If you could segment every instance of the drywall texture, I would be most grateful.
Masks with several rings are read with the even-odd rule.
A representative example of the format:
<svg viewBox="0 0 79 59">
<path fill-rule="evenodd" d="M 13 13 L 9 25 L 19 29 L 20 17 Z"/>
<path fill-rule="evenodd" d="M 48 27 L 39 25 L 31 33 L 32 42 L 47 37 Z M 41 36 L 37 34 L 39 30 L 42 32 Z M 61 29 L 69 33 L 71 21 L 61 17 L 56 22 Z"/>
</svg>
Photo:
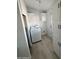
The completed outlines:
<svg viewBox="0 0 79 59">
<path fill-rule="evenodd" d="M 52 26 L 53 22 L 52 20 L 53 18 L 52 13 L 51 15 L 48 11 L 48 13 L 46 13 L 46 18 L 47 22 L 46 22 L 47 34 L 50 38 L 52 38 L 53 30 L 53 24 Z"/>
<path fill-rule="evenodd" d="M 29 23 L 29 28 L 32 26 L 37 25 L 39 25 L 40 26 L 42 35 L 46 34 L 46 13 L 28 13 L 28 17 L 29 21 L 28 19 Z M 29 29 L 29 30 L 30 30 L 31 29 Z"/>
<path fill-rule="evenodd" d="M 28 26 L 30 27 L 35 25 L 39 25 L 40 27 L 40 21 L 39 14 L 32 13 L 28 13 L 28 17 L 29 21 L 28 19 L 30 25 Z"/>
<path fill-rule="evenodd" d="M 17 57 L 30 57 L 30 53 L 28 45 L 27 38 L 25 38 L 24 30 L 23 25 L 21 19 L 22 21 L 20 14 L 20 12 L 18 6 L 17 7 Z"/>
<path fill-rule="evenodd" d="M 35 9 L 40 11 L 45 10 L 47 10 L 51 8 L 52 6 L 57 0 L 25 0 L 27 6 L 31 8 L 29 9 Z"/>
<path fill-rule="evenodd" d="M 47 19 L 46 18 L 46 13 L 40 13 L 41 25 L 40 23 L 41 27 L 41 31 L 42 35 L 48 34 L 47 33 L 47 29 L 46 25 L 47 27 L 46 23 Z"/>
</svg>

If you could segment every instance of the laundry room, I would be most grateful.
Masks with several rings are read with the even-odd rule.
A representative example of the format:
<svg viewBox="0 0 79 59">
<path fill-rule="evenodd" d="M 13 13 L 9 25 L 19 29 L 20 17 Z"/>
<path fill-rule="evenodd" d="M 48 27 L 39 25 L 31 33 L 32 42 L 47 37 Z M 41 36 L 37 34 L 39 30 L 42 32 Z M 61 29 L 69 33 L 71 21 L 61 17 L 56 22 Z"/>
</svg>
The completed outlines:
<svg viewBox="0 0 79 59">
<path fill-rule="evenodd" d="M 0 0 L 0 32 L 0 59 L 79 59 L 79 0 Z"/>
<path fill-rule="evenodd" d="M 61 0 L 32 0 L 34 1 L 28 0 L 18 0 L 18 11 L 19 9 L 18 13 L 19 17 L 18 17 L 17 21 L 18 19 L 18 37 L 17 41 L 18 39 L 17 48 L 18 53 L 17 55 L 18 59 L 24 58 L 33 59 L 61 59 Z M 19 24 L 20 22 L 21 24 L 20 26 Z M 21 37 L 23 36 L 26 38 Z M 21 19 L 19 19 L 20 16 Z M 25 47 L 22 46 L 24 45 Z"/>
</svg>

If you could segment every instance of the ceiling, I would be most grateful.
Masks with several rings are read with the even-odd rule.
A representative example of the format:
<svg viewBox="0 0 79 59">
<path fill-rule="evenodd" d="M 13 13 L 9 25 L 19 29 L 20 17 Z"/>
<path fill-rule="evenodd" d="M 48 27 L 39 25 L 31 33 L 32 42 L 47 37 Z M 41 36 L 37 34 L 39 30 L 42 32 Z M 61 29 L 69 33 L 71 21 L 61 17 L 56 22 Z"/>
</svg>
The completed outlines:
<svg viewBox="0 0 79 59">
<path fill-rule="evenodd" d="M 58 0 L 25 0 L 26 5 L 28 10 L 32 11 L 33 10 L 44 11 L 44 12 L 51 8 L 57 1 Z"/>
</svg>

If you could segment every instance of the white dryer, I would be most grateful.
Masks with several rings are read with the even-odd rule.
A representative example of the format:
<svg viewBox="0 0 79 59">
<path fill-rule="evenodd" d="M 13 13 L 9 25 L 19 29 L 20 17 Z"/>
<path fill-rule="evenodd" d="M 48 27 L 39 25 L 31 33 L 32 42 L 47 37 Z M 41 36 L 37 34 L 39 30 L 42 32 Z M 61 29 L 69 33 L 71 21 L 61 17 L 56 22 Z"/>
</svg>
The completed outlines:
<svg viewBox="0 0 79 59">
<path fill-rule="evenodd" d="M 41 28 L 38 26 L 32 26 L 31 29 L 31 33 L 32 43 L 33 43 L 37 42 L 41 40 Z"/>
</svg>

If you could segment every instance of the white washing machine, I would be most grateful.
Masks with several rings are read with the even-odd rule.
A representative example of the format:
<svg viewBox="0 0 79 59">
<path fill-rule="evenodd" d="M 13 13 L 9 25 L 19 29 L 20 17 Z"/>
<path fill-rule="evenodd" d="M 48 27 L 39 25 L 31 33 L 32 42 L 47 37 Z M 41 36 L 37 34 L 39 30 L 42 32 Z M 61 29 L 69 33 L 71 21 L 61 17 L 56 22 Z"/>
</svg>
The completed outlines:
<svg viewBox="0 0 79 59">
<path fill-rule="evenodd" d="M 32 43 L 33 43 L 37 42 L 41 40 L 41 28 L 38 26 L 32 26 L 31 29 L 31 33 Z"/>
</svg>

